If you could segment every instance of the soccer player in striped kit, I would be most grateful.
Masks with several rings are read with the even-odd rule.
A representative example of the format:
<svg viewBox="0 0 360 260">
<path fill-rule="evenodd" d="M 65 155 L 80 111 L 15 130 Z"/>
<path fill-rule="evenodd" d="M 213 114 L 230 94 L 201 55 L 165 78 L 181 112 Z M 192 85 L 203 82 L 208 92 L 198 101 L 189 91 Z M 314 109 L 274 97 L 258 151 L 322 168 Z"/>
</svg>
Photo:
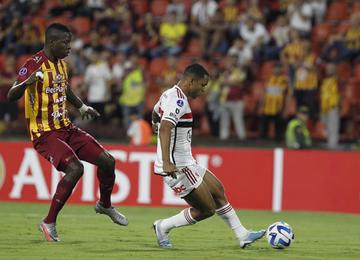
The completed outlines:
<svg viewBox="0 0 360 260">
<path fill-rule="evenodd" d="M 47 241 L 60 241 L 56 229 L 56 222 L 57 216 L 71 194 L 73 189 L 83 174 L 83 165 L 80 160 L 86 161 L 98 166 L 97 175 L 100 185 L 100 199 L 95 206 L 95 211 L 100 214 L 106 214 L 116 223 L 120 225 L 128 225 L 128 220 L 112 206 L 110 199 L 115 179 L 115 160 L 94 138 L 71 123 L 66 106 L 67 101 L 76 107 L 84 118 L 101 116 L 96 110 L 84 104 L 81 99 L 74 94 L 69 85 L 67 65 L 63 59 L 70 54 L 71 33 L 67 27 L 61 24 L 55 23 L 46 28 L 44 48 L 26 61 L 20 70 L 16 81 L 8 93 L 8 100 L 14 101 L 20 98 L 25 94 L 25 114 L 28 124 L 29 133 L 35 150 L 55 166 L 57 170 L 62 171 L 66 174 L 59 182 L 47 216 L 41 222 L 39 228 Z"/>
<path fill-rule="evenodd" d="M 243 248 L 264 236 L 266 230 L 254 231 L 248 231 L 241 223 L 235 211 L 227 200 L 222 183 L 218 180 L 216 176 L 208 170 L 197 164 L 192 155 L 191 148 L 192 125 L 193 121 L 191 109 L 189 105 L 188 98 L 195 98 L 203 94 L 209 79 L 209 74 L 200 64 L 192 64 L 185 69 L 182 79 L 175 85 L 163 93 L 153 109 L 153 128 L 157 129 L 158 134 L 157 153 L 157 158 L 155 162 L 154 169 L 155 173 L 163 176 L 164 180 L 170 188 L 188 203 L 190 207 L 185 209 L 178 214 L 165 219 L 157 220 L 152 224 L 160 247 L 169 248 L 173 247 L 168 236 L 171 229 L 178 227 L 190 225 L 210 217 L 216 213 L 220 216 L 233 231 L 239 242 L 240 247 Z"/>
</svg>

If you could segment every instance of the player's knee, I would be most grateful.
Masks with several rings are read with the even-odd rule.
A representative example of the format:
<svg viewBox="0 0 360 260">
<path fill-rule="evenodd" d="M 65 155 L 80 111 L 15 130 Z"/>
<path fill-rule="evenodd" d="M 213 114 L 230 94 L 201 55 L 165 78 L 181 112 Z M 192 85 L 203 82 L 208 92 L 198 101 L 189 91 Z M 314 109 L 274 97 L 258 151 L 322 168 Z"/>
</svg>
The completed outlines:
<svg viewBox="0 0 360 260">
<path fill-rule="evenodd" d="M 115 168 L 115 161 L 114 157 L 110 154 L 106 152 L 106 153 L 102 155 L 103 157 L 99 166 L 101 169 L 107 172 L 113 172 Z"/>
<path fill-rule="evenodd" d="M 68 168 L 68 172 L 67 174 L 71 175 L 74 179 L 78 179 L 82 176 L 84 171 L 84 167 L 82 163 L 79 161 L 75 161 L 71 163 Z"/>
</svg>

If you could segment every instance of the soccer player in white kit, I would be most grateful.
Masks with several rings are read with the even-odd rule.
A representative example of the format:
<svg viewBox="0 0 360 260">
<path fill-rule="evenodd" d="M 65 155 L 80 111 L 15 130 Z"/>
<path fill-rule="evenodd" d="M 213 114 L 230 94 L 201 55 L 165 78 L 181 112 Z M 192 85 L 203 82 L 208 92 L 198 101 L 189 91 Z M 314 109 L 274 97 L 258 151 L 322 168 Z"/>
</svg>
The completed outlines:
<svg viewBox="0 0 360 260">
<path fill-rule="evenodd" d="M 240 247 L 243 248 L 264 236 L 266 230 L 254 231 L 248 231 L 241 223 L 235 211 L 227 199 L 224 192 L 224 188 L 222 184 L 213 173 L 197 164 L 192 155 L 191 148 L 192 125 L 193 121 L 191 109 L 189 105 L 188 98 L 195 98 L 203 94 L 209 79 L 209 74 L 200 64 L 192 64 L 185 69 L 182 79 L 174 86 L 163 93 L 155 106 L 152 114 L 153 122 L 153 126 L 156 127 L 158 133 L 157 152 L 157 157 L 154 168 L 155 173 L 164 176 L 164 180 L 170 188 L 191 206 L 183 210 L 178 214 L 165 219 L 157 220 L 152 224 L 160 247 L 168 248 L 172 247 L 169 237 L 170 230 L 174 228 L 193 224 L 210 217 L 216 213 L 220 216 L 233 231 L 239 242 Z"/>
</svg>

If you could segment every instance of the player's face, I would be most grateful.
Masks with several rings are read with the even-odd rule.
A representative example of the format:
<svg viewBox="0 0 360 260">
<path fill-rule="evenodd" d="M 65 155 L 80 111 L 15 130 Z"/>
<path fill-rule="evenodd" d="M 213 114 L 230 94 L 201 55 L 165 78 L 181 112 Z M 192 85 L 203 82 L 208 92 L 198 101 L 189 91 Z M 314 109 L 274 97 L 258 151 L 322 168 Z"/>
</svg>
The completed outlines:
<svg viewBox="0 0 360 260">
<path fill-rule="evenodd" d="M 62 59 L 68 56 L 70 52 L 71 48 L 70 46 L 71 40 L 71 34 L 69 33 L 62 33 L 62 37 L 58 40 L 53 42 L 52 48 L 53 50 L 54 55 L 59 59 Z"/>
<path fill-rule="evenodd" d="M 190 80 L 192 85 L 190 95 L 190 97 L 195 98 L 204 94 L 205 92 L 205 90 L 209 80 L 209 77 L 207 76 L 204 77 L 199 79 L 194 78 Z"/>
</svg>

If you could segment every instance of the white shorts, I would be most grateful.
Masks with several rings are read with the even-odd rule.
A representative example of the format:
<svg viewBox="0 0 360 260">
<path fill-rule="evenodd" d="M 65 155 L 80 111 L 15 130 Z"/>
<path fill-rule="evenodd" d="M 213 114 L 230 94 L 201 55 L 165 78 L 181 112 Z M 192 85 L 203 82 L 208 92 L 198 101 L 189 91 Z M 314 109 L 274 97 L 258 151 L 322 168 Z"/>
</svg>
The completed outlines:
<svg viewBox="0 0 360 260">
<path fill-rule="evenodd" d="M 197 164 L 181 168 L 179 168 L 179 172 L 175 173 L 177 174 L 177 179 L 175 179 L 169 176 L 164 177 L 165 182 L 177 195 L 181 197 L 185 197 L 187 195 L 201 184 L 203 180 L 203 178 L 206 172 L 206 168 L 203 167 Z"/>
</svg>

